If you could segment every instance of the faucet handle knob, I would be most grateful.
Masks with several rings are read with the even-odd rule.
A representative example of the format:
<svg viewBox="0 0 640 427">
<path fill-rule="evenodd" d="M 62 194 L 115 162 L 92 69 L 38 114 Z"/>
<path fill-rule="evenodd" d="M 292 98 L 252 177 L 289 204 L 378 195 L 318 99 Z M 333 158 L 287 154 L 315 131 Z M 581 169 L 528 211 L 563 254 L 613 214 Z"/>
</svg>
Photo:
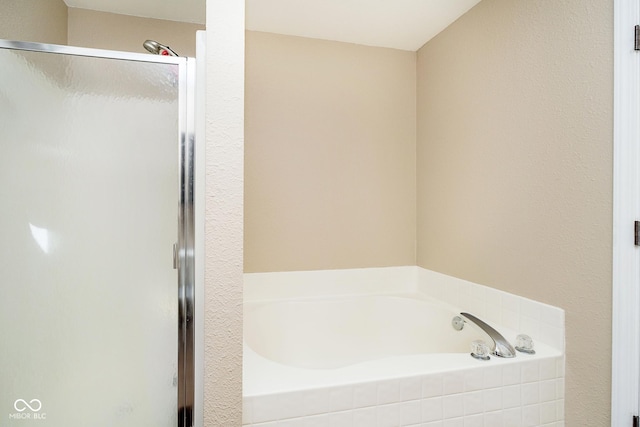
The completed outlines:
<svg viewBox="0 0 640 427">
<path fill-rule="evenodd" d="M 464 328 L 464 324 L 465 322 L 463 318 L 459 316 L 454 316 L 451 322 L 452 326 L 456 331 L 460 331 Z"/>
<path fill-rule="evenodd" d="M 525 334 L 519 334 L 516 338 L 516 344 L 515 349 L 520 352 L 530 354 L 535 354 L 534 343 L 531 337 Z"/>
<path fill-rule="evenodd" d="M 477 359 L 482 360 L 489 360 L 490 358 L 489 353 L 490 355 L 490 348 L 484 340 L 474 340 L 471 344 L 471 356 Z"/>
</svg>

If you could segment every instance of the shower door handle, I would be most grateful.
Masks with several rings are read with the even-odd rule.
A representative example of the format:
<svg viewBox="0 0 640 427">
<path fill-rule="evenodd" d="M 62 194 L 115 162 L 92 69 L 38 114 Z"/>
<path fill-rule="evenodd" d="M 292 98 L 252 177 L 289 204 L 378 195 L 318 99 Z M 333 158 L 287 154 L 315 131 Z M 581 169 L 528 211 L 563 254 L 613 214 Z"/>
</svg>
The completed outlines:
<svg viewBox="0 0 640 427">
<path fill-rule="evenodd" d="M 173 269 L 177 269 L 178 267 L 178 252 L 177 243 L 174 243 L 173 246 Z"/>
</svg>

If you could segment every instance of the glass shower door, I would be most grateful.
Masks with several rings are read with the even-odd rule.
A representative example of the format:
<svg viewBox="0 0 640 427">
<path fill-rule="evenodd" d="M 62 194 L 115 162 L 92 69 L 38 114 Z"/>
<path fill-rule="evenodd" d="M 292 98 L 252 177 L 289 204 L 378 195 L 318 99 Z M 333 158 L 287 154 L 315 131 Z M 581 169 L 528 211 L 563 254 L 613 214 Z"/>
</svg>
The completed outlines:
<svg viewBox="0 0 640 427">
<path fill-rule="evenodd" d="M 184 392 L 181 385 L 185 362 L 184 348 L 185 284 L 185 192 L 184 149 L 185 59 L 119 53 L 12 42 L 0 43 L 0 426 L 123 427 L 184 425 Z"/>
</svg>

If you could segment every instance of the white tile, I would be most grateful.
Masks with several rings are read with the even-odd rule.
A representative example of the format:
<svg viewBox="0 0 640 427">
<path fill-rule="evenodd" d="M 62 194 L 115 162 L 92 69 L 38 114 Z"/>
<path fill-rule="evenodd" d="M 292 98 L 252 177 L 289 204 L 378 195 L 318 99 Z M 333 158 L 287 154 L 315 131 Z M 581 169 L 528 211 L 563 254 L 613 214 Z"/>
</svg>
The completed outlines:
<svg viewBox="0 0 640 427">
<path fill-rule="evenodd" d="M 453 286 L 449 286 L 442 284 L 444 285 L 440 287 L 441 291 L 440 297 L 442 301 L 446 303 L 458 307 L 457 289 Z"/>
<path fill-rule="evenodd" d="M 540 425 L 540 410 L 539 405 L 531 405 L 529 406 L 524 406 L 522 409 L 522 421 L 523 427 L 536 427 Z"/>
<path fill-rule="evenodd" d="M 377 401 L 377 383 L 364 383 L 362 384 L 358 384 L 353 387 L 353 404 L 354 408 L 358 408 L 370 406 L 374 406 Z"/>
<path fill-rule="evenodd" d="M 432 422 L 421 424 L 421 427 L 443 427 L 443 422 L 441 421 L 434 421 L 436 422 Z"/>
<path fill-rule="evenodd" d="M 464 390 L 464 375 L 462 371 L 456 371 L 444 375 L 443 386 L 443 394 L 446 395 L 458 393 L 462 393 Z"/>
<path fill-rule="evenodd" d="M 371 427 L 376 426 L 377 420 L 377 412 L 376 407 L 366 407 L 368 408 L 357 409 L 353 411 L 353 427 Z"/>
<path fill-rule="evenodd" d="M 502 388 L 502 396 L 503 408 L 506 409 L 518 407 L 521 405 L 521 396 L 520 385 L 516 385 L 512 386 L 507 386 Z"/>
<path fill-rule="evenodd" d="M 502 366 L 489 366 L 482 370 L 483 372 L 483 389 L 497 388 L 502 386 Z M 518 380 L 516 383 L 520 382 Z"/>
<path fill-rule="evenodd" d="M 445 285 L 439 284 L 435 284 L 430 290 L 430 295 L 439 300 L 445 302 L 447 302 L 449 297 L 449 292 Z"/>
<path fill-rule="evenodd" d="M 435 397 L 431 398 L 421 400 L 422 408 L 422 422 L 428 422 L 439 421 L 443 419 L 443 406 L 442 397 Z"/>
<path fill-rule="evenodd" d="M 400 425 L 400 404 L 394 403 L 390 405 L 381 405 L 377 406 L 377 415 L 376 413 L 377 422 L 376 427 L 396 427 Z"/>
<path fill-rule="evenodd" d="M 353 423 L 353 411 L 341 411 L 339 412 L 333 412 L 328 414 L 329 426 L 332 427 L 352 427 Z"/>
<path fill-rule="evenodd" d="M 329 422 L 329 418 L 327 414 L 320 415 L 312 416 L 302 418 L 303 422 L 302 427 L 328 427 L 330 426 Z"/>
<path fill-rule="evenodd" d="M 399 402 L 400 400 L 399 380 L 386 380 L 378 383 L 378 390 L 377 405 Z"/>
<path fill-rule="evenodd" d="M 476 391 L 474 392 L 464 393 L 463 395 L 464 415 L 472 415 L 482 413 L 484 408 L 483 397 L 483 391 Z"/>
<path fill-rule="evenodd" d="M 565 413 L 564 399 L 562 399 L 556 401 L 556 416 L 558 421 L 564 421 Z"/>
<path fill-rule="evenodd" d="M 464 418 L 455 418 L 451 419 L 445 419 L 443 423 L 443 427 L 464 427 Z"/>
<path fill-rule="evenodd" d="M 341 411 L 353 408 L 353 388 L 350 386 L 343 386 L 329 389 L 329 410 L 332 412 Z"/>
<path fill-rule="evenodd" d="M 564 325 L 564 311 L 559 308 L 546 305 L 541 305 L 541 321 L 546 324 L 559 328 L 562 328 Z"/>
<path fill-rule="evenodd" d="M 558 357 L 556 360 L 556 371 L 557 377 L 564 377 L 565 375 L 565 362 L 564 357 Z"/>
<path fill-rule="evenodd" d="M 281 419 L 301 417 L 314 414 L 318 412 L 309 412 L 308 408 L 305 405 L 305 400 L 306 394 L 298 392 L 293 393 L 285 393 L 279 395 L 280 404 L 280 411 L 279 418 Z"/>
<path fill-rule="evenodd" d="M 243 400 L 243 412 L 242 421 L 243 425 L 253 423 L 253 398 L 248 397 L 244 397 Z"/>
<path fill-rule="evenodd" d="M 330 427 L 329 420 L 329 414 L 323 414 L 321 415 L 315 415 L 308 417 L 302 418 L 303 422 L 302 427 Z"/>
<path fill-rule="evenodd" d="M 250 426 L 255 427 L 281 427 L 278 422 L 265 422 L 267 423 L 261 423 L 253 424 Z"/>
<path fill-rule="evenodd" d="M 503 386 L 506 386 L 520 384 L 521 380 L 521 369 L 520 364 L 514 363 L 510 364 L 507 364 L 502 367 L 502 382 Z"/>
<path fill-rule="evenodd" d="M 520 320 L 520 324 L 519 333 L 527 334 L 535 341 L 539 339 L 540 333 L 540 326 L 541 322 L 528 316 L 521 315 Z"/>
<path fill-rule="evenodd" d="M 400 380 L 400 393 L 401 401 L 405 401 L 419 399 L 422 397 L 422 377 L 416 377 L 404 378 Z"/>
<path fill-rule="evenodd" d="M 547 358 L 545 359 L 541 359 L 539 363 L 540 380 L 548 380 L 557 378 L 556 370 L 557 372 L 556 363 L 556 358 Z"/>
<path fill-rule="evenodd" d="M 318 389 L 314 390 L 310 390 L 298 392 L 302 396 L 304 412 L 304 415 L 312 415 L 325 413 L 329 412 L 329 389 Z"/>
<path fill-rule="evenodd" d="M 545 424 L 557 421 L 557 414 L 556 401 L 548 402 L 539 404 L 540 410 L 540 423 Z"/>
<path fill-rule="evenodd" d="M 281 409 L 278 395 L 268 395 L 264 396 L 253 397 L 253 423 L 261 423 L 269 421 L 274 421 L 280 419 Z"/>
<path fill-rule="evenodd" d="M 560 378 L 556 380 L 556 397 L 559 399 L 564 399 L 565 395 L 565 383 L 564 378 Z"/>
<path fill-rule="evenodd" d="M 421 278 L 420 291 L 425 293 L 430 296 L 439 300 L 446 302 L 447 298 L 447 289 L 446 285 L 438 281 Z"/>
<path fill-rule="evenodd" d="M 502 390 L 498 389 L 483 390 L 484 411 L 487 412 L 497 411 L 502 409 Z"/>
<path fill-rule="evenodd" d="M 455 394 L 453 395 L 443 396 L 442 400 L 443 404 L 443 417 L 445 420 L 451 418 L 460 417 L 464 415 L 464 402 L 462 394 Z"/>
<path fill-rule="evenodd" d="M 419 424 L 422 420 L 422 404 L 421 400 L 414 400 L 410 401 L 406 401 L 399 404 L 400 412 L 400 426 L 410 426 L 415 424 Z M 554 409 L 555 412 L 555 406 Z"/>
<path fill-rule="evenodd" d="M 539 361 L 530 360 L 521 364 L 521 382 L 524 383 L 539 381 L 540 377 L 539 376 Z"/>
<path fill-rule="evenodd" d="M 507 326 L 511 329 L 516 331 L 520 331 L 520 320 L 521 316 L 520 316 L 519 312 L 510 309 L 504 308 L 502 310 L 502 320 L 503 324 Z"/>
<path fill-rule="evenodd" d="M 539 383 L 540 397 L 540 402 L 547 402 L 552 401 L 556 399 L 556 380 L 548 380 L 546 381 L 542 381 Z"/>
<path fill-rule="evenodd" d="M 503 426 L 510 427 L 522 427 L 522 409 L 519 407 L 510 409 L 503 411 Z"/>
<path fill-rule="evenodd" d="M 522 405 L 530 405 L 539 403 L 539 383 L 537 382 L 522 384 L 521 389 L 521 399 Z"/>
<path fill-rule="evenodd" d="M 503 292 L 501 298 L 501 304 L 502 308 L 514 312 L 519 315 L 520 313 L 520 306 L 522 298 L 509 293 Z"/>
<path fill-rule="evenodd" d="M 484 423 L 484 418 L 482 414 L 478 414 L 478 415 L 465 416 L 464 419 L 464 427 L 483 427 Z"/>
<path fill-rule="evenodd" d="M 481 390 L 483 388 L 484 376 L 484 369 L 472 369 L 464 371 L 464 390 L 465 392 Z"/>
<path fill-rule="evenodd" d="M 537 302 L 523 298 L 520 302 L 520 312 L 522 316 L 526 316 L 539 323 L 541 320 L 541 304 Z"/>
<path fill-rule="evenodd" d="M 400 411 L 399 404 L 395 403 L 396 404 L 380 405 L 377 406 L 377 427 L 396 427 L 400 425 Z"/>
<path fill-rule="evenodd" d="M 463 294 L 466 289 L 466 284 L 461 282 L 460 280 L 451 280 L 448 285 L 447 290 L 448 298 L 452 305 L 459 307 L 461 306 L 460 295 Z"/>
<path fill-rule="evenodd" d="M 502 411 L 496 411 L 492 412 L 485 412 L 484 415 L 484 427 L 499 427 L 503 426 L 503 415 Z"/>
<path fill-rule="evenodd" d="M 562 329 L 557 327 L 556 327 L 542 323 L 539 326 L 537 340 L 547 344 L 554 348 L 559 350 L 563 350 L 564 346 L 564 342 Z"/>
<path fill-rule="evenodd" d="M 464 311 L 471 313 L 478 317 L 486 320 L 486 305 L 484 287 L 480 285 L 466 283 L 459 297 L 459 306 Z"/>
<path fill-rule="evenodd" d="M 502 292 L 488 287 L 486 287 L 484 291 L 484 298 L 486 303 L 486 307 L 490 307 L 493 308 L 497 307 L 501 307 Z M 487 309 L 484 315 L 487 321 L 498 325 L 503 324 L 502 319 L 502 311 L 499 309 Z"/>
<path fill-rule="evenodd" d="M 425 398 L 434 397 L 443 395 L 443 374 L 435 374 L 423 377 L 422 382 L 422 397 Z"/>
<path fill-rule="evenodd" d="M 279 427 L 305 427 L 305 418 L 303 417 L 297 417 L 299 418 L 294 418 L 277 421 L 275 424 Z"/>
</svg>

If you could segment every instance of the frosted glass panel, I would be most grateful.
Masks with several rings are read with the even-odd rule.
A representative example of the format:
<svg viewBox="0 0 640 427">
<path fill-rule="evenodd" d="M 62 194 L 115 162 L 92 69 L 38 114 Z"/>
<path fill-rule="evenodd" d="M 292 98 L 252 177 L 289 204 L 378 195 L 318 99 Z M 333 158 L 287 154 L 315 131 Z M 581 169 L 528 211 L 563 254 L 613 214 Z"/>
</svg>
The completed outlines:
<svg viewBox="0 0 640 427">
<path fill-rule="evenodd" d="M 176 65 L 127 61 L 0 49 L 0 426 L 130 427 L 177 425 L 177 274 L 172 265 L 172 244 L 177 241 L 178 191 L 178 70 Z"/>
</svg>

